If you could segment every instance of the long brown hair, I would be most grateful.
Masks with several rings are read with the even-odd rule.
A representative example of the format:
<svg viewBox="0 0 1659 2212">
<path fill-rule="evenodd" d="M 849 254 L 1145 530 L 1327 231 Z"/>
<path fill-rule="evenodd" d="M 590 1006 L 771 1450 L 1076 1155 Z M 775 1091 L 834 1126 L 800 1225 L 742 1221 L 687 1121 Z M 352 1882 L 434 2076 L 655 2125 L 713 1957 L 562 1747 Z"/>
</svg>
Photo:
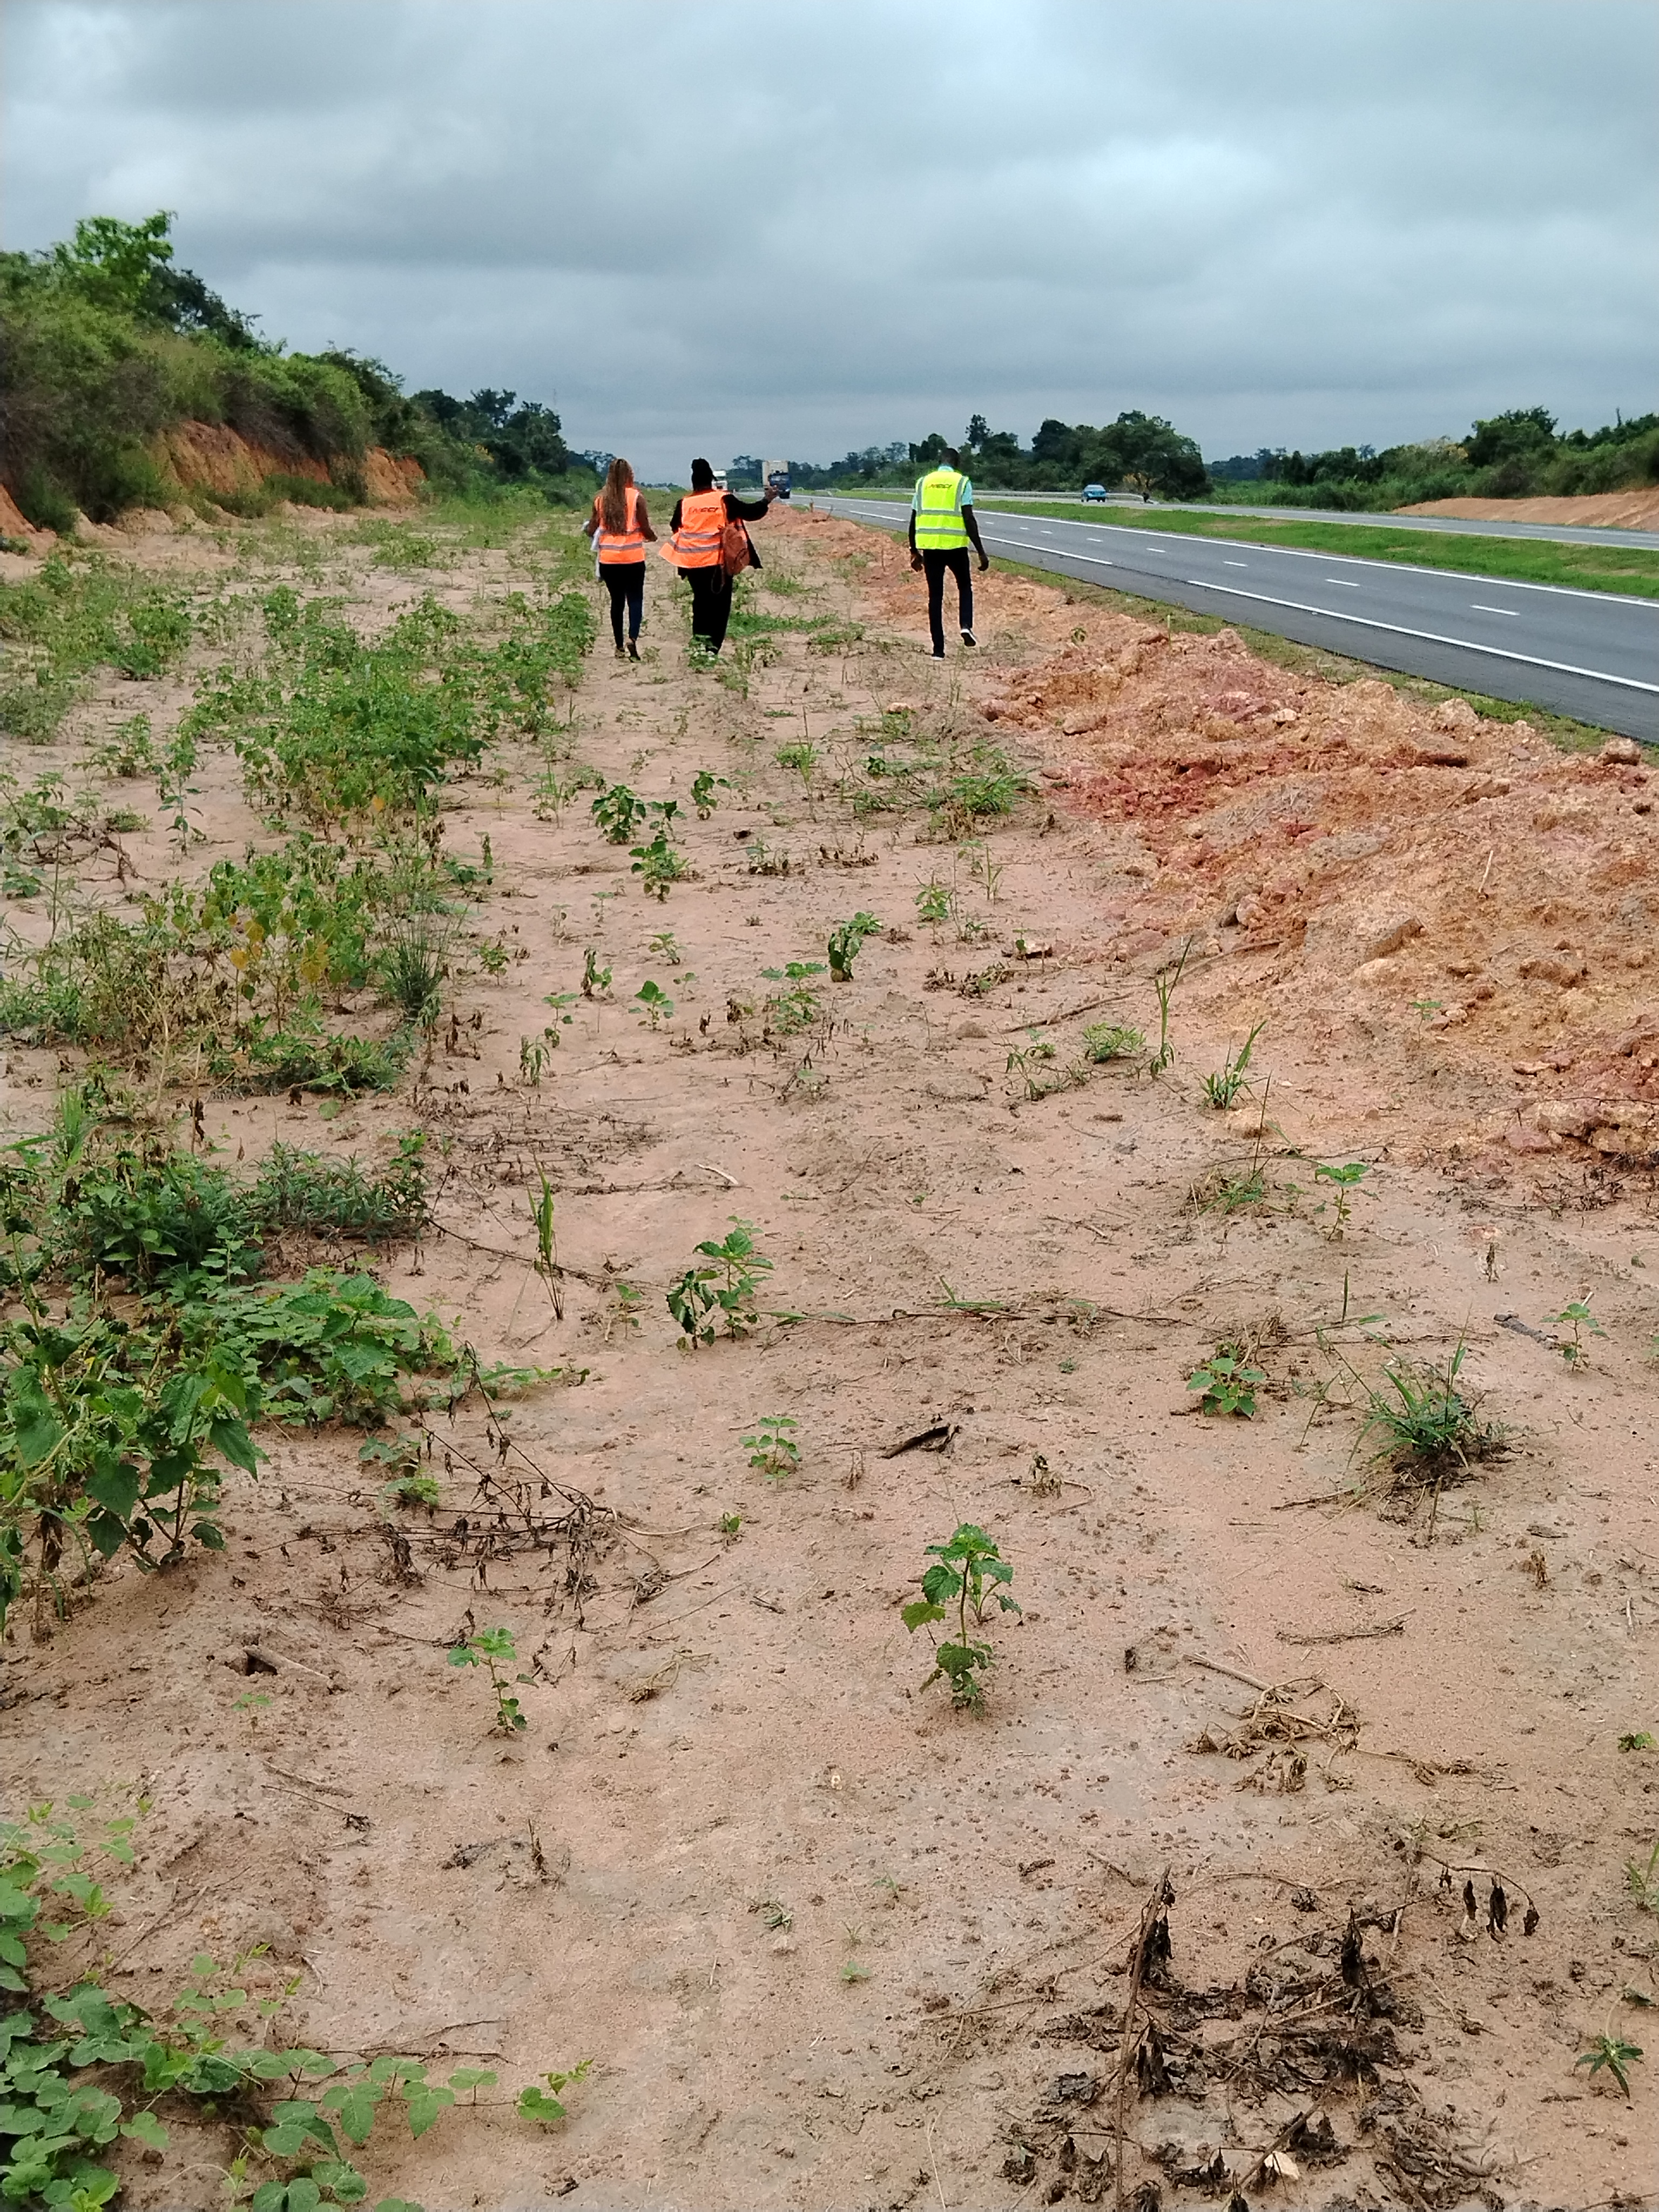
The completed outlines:
<svg viewBox="0 0 1659 2212">
<path fill-rule="evenodd" d="M 601 520 L 606 532 L 619 536 L 626 531 L 628 520 L 627 489 L 634 486 L 635 479 L 631 466 L 626 459 L 617 457 L 611 459 L 600 499 Z"/>
</svg>

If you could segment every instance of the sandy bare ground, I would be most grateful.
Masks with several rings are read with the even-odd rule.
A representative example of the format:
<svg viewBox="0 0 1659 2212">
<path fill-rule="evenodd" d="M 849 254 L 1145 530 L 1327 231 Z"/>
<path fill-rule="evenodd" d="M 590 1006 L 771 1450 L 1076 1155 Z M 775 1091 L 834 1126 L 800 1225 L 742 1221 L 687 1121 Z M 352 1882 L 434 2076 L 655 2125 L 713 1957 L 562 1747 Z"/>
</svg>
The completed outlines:
<svg viewBox="0 0 1659 2212">
<path fill-rule="evenodd" d="M 371 2155 L 374 2185 L 428 2205 L 997 2207 L 1066 2201 L 1580 2207 L 1650 2201 L 1659 2134 L 1640 2063 L 1629 2102 L 1573 2062 L 1613 2022 L 1639 2045 L 1656 1932 L 1625 1881 L 1659 1836 L 1659 1760 L 1618 1741 L 1659 1724 L 1659 1451 L 1650 1115 L 1659 1029 L 1645 957 L 1656 873 L 1644 771 L 1561 757 L 1525 729 L 1433 718 L 1379 684 L 1342 691 L 1042 586 L 991 579 L 977 659 L 921 657 L 916 589 L 883 538 L 828 520 L 778 516 L 761 540 L 769 570 L 805 588 L 757 605 L 861 619 L 866 637 L 828 657 L 790 634 L 743 697 L 685 668 L 682 624 L 653 563 L 647 664 L 596 657 L 576 702 L 575 757 L 684 807 L 701 768 L 731 785 L 684 836 L 697 876 L 656 904 L 576 804 L 538 819 L 527 748 L 453 792 L 452 848 L 490 838 L 498 873 L 483 925 L 526 959 L 457 981 L 454 1038 L 406 1091 L 324 1123 L 314 1103 L 210 1102 L 213 1141 L 250 1162 L 275 1138 L 375 1159 L 421 1125 L 444 1160 L 434 1231 L 380 1273 L 496 1356 L 588 1371 L 517 1407 L 504 1460 L 477 1414 L 437 1431 L 444 1509 L 386 1528 L 349 1436 L 270 1436 L 264 1479 L 234 1490 L 230 1552 L 159 1578 L 112 1575 L 48 1644 L 7 1648 L 7 1773 L 20 1796 L 146 1784 L 140 1871 L 120 1900 L 112 1984 L 148 2002 L 194 1954 L 259 1942 L 295 1990 L 272 2036 L 497 2066 L 502 2089 L 592 2055 L 562 2134 L 541 2134 L 497 2100 Z M 1431 1498 L 1370 1480 L 1359 1394 L 1385 1358 L 1443 1364 L 1456 1348 L 1508 1450 Z M 952 1712 L 897 1610 L 958 1521 L 981 1523 L 1016 1569 L 983 1717 Z M 853 816 L 834 783 L 908 732 L 1004 746 L 1033 783 L 1014 816 L 955 839 L 921 811 Z M 663 1292 L 733 1215 L 754 1223 L 773 1319 L 747 1341 L 680 1351 Z M 779 1035 L 762 969 L 821 958 L 830 927 L 861 908 L 886 921 L 810 1031 Z M 1113 1064 L 1034 1099 L 1102 1019 L 1158 1032 L 1154 981 L 1189 945 L 1164 1076 Z M 494 1735 L 481 1684 L 445 1661 L 469 1613 L 534 1654 L 522 1740 Z M 1194 1414 L 1188 1374 L 1229 1340 L 1265 1373 L 1255 1420 Z M 225 760 L 204 773 L 202 867 L 260 834 Z M 191 2172 L 134 2171 L 133 2203 L 214 2203 L 227 2142 L 204 2130 Z M 59 1055 L 10 1052 L 0 1103 L 14 1132 L 42 1125 Z M 537 1086 L 520 1061 L 595 947 L 611 994 L 581 1002 Z M 412 586 L 331 549 L 325 584 L 378 623 Z M 557 1187 L 562 1319 L 533 1271 L 527 1178 Z M 479 1541 L 481 1472 L 522 1486 L 536 1547 Z M 800 1469 L 770 1483 L 744 1463 L 755 1420 L 795 1419 Z M 494 554 L 425 580 L 459 609 L 523 580 Z M 185 689 L 122 685 L 84 712 L 78 738 L 146 704 L 163 731 Z M 1572 1372 L 1546 1318 L 1586 1295 L 1606 1334 Z M 1260 1019 L 1249 1091 L 1220 1114 L 1200 1085 Z M 1367 1164 L 1345 1227 L 1318 1162 Z M 915 903 L 930 878 L 955 889 L 957 919 L 930 929 Z M 821 755 L 810 790 L 773 755 L 805 737 Z M 651 978 L 677 1001 L 654 1031 L 633 996 Z M 1226 1212 L 1216 1194 L 1260 1173 L 1263 1200 Z M 128 841 L 147 877 L 170 866 L 159 837 Z"/>
<path fill-rule="evenodd" d="M 1511 520 L 1649 530 L 1659 526 L 1659 488 L 1640 488 L 1636 489 L 1598 495 L 1489 500 L 1456 498 L 1424 503 L 1395 510 L 1404 514 L 1438 514 L 1485 520 Z"/>
</svg>

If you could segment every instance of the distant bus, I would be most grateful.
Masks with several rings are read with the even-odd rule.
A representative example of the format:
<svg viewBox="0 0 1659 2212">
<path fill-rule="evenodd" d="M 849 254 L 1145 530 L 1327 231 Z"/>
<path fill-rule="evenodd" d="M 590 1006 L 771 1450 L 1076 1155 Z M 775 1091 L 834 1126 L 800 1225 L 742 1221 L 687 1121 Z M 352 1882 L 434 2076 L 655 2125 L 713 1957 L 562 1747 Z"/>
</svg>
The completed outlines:
<svg viewBox="0 0 1659 2212">
<path fill-rule="evenodd" d="M 781 499 L 787 500 L 792 495 L 787 459 L 769 459 L 763 462 L 763 483 L 775 489 Z"/>
</svg>

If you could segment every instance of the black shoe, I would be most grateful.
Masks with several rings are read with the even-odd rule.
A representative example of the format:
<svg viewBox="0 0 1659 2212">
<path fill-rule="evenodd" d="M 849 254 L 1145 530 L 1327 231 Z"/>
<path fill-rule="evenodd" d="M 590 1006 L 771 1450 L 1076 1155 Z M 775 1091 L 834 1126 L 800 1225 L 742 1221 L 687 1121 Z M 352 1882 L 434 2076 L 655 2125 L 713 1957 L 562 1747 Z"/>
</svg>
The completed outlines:
<svg viewBox="0 0 1659 2212">
<path fill-rule="evenodd" d="M 944 647 L 933 647 L 932 657 L 941 659 L 945 657 Z"/>
<path fill-rule="evenodd" d="M 976 647 L 978 641 L 971 629 L 964 628 L 960 632 L 962 644 L 966 647 Z"/>
<path fill-rule="evenodd" d="M 636 641 L 630 640 L 627 650 L 629 658 L 636 662 L 640 659 L 640 656 Z"/>
</svg>

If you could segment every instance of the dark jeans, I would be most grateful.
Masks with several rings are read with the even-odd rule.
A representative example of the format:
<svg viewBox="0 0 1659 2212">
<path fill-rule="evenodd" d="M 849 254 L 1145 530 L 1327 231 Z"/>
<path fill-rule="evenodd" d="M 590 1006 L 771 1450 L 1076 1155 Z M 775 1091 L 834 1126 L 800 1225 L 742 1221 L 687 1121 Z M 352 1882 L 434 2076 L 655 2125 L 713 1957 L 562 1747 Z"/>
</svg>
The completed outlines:
<svg viewBox="0 0 1659 2212">
<path fill-rule="evenodd" d="M 963 546 L 945 550 L 923 550 L 922 560 L 927 585 L 929 623 L 933 653 L 941 654 L 944 649 L 943 604 L 945 576 L 948 571 L 956 577 L 960 629 L 973 629 L 973 597 L 969 548 Z"/>
<path fill-rule="evenodd" d="M 732 580 L 719 565 L 680 569 L 678 573 L 690 584 L 692 597 L 691 632 L 694 639 L 701 640 L 710 654 L 718 653 L 725 639 L 732 605 Z"/>
<path fill-rule="evenodd" d="M 620 649 L 623 643 L 623 612 L 625 605 L 628 617 L 628 634 L 630 641 L 637 640 L 642 622 L 643 591 L 646 570 L 644 562 L 599 565 L 599 574 L 609 592 L 611 624 L 616 645 Z"/>
</svg>

